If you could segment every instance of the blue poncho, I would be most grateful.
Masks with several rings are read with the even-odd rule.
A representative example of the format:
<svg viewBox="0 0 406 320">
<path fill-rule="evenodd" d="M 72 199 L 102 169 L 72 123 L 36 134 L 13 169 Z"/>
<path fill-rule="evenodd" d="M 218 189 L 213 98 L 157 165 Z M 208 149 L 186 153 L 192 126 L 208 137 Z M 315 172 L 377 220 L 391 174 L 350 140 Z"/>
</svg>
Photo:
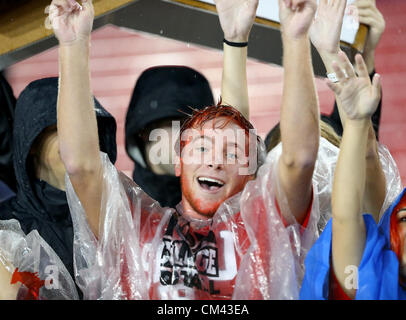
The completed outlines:
<svg viewBox="0 0 406 320">
<path fill-rule="evenodd" d="M 363 214 L 366 230 L 366 241 L 363 256 L 358 271 L 358 287 L 355 300 L 401 300 L 406 299 L 406 289 L 399 284 L 399 262 L 397 257 L 390 247 L 390 220 L 392 212 L 403 196 L 406 191 L 406 187 L 386 211 L 377 225 L 371 215 L 367 214 Z M 329 277 L 332 246 L 332 219 L 331 219 L 320 237 L 309 252 L 305 261 L 305 266 L 306 270 L 300 294 L 300 299 L 311 300 L 324 300 L 328 299 L 329 293 Z"/>
</svg>

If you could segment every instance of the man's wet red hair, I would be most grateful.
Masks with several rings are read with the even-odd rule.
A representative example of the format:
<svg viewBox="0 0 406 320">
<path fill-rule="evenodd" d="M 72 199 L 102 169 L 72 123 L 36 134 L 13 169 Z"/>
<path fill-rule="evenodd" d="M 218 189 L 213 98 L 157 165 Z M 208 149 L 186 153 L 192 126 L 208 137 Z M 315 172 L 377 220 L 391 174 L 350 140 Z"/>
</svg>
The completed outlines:
<svg viewBox="0 0 406 320">
<path fill-rule="evenodd" d="M 394 211 L 391 217 L 390 222 L 390 238 L 391 248 L 395 253 L 399 260 L 401 257 L 401 243 L 398 231 L 398 222 L 397 215 Z"/>
<path fill-rule="evenodd" d="M 395 253 L 398 258 L 399 261 L 401 261 L 403 252 L 401 245 L 401 239 L 399 235 L 399 224 L 397 214 L 399 210 L 406 207 L 406 195 L 404 195 L 400 201 L 395 207 L 391 215 L 390 224 L 390 238 L 391 248 Z"/>
<path fill-rule="evenodd" d="M 224 118 L 228 119 L 224 123 L 220 128 L 225 128 L 231 121 L 238 125 L 245 130 L 247 135 L 249 134 L 249 130 L 254 128 L 253 126 L 238 110 L 231 106 L 225 105 L 221 105 L 221 99 L 217 105 L 209 106 L 200 110 L 190 109 L 194 111 L 191 116 L 184 122 L 180 130 L 176 148 L 179 153 L 183 148 L 186 142 L 182 139 L 182 135 L 185 130 L 195 128 L 200 128 L 208 121 L 219 118 Z M 213 122 L 213 130 L 214 126 L 215 122 Z"/>
</svg>

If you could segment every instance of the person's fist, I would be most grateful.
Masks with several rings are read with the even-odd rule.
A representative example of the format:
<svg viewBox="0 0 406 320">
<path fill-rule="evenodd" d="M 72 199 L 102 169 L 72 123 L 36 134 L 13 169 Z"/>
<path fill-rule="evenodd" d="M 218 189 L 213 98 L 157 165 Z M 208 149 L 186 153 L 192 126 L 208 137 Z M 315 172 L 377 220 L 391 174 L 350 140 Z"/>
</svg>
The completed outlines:
<svg viewBox="0 0 406 320">
<path fill-rule="evenodd" d="M 92 30 L 94 15 L 94 9 L 92 4 L 92 0 L 82 0 L 82 6 L 74 0 L 53 0 L 49 9 L 49 22 L 52 27 L 57 38 L 61 44 L 68 44 L 83 39 L 88 39 Z"/>
<path fill-rule="evenodd" d="M 301 37 L 307 35 L 314 18 L 317 7 L 316 0 L 279 0 L 279 15 L 281 26 L 282 35 L 292 38 L 296 39 Z"/>
<path fill-rule="evenodd" d="M 249 34 L 255 19 L 259 0 L 215 0 L 216 7 L 219 17 L 221 26 L 224 33 L 224 38 L 229 41 L 236 42 L 247 42 L 248 40 Z"/>
</svg>

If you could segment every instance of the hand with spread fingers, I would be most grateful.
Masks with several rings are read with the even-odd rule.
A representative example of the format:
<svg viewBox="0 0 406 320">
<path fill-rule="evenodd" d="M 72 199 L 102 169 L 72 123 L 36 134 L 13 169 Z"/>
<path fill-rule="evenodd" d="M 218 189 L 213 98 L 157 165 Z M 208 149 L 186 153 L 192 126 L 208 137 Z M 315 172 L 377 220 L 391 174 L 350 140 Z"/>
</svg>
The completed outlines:
<svg viewBox="0 0 406 320">
<path fill-rule="evenodd" d="M 371 115 L 375 112 L 379 102 L 381 94 L 381 82 L 380 77 L 377 73 L 371 82 L 366 65 L 361 55 L 357 54 L 355 58 L 358 72 L 358 77 L 356 74 L 351 64 L 346 55 L 342 51 L 339 54 L 339 61 L 333 63 L 333 67 L 338 79 L 337 84 L 327 80 L 328 86 L 333 90 L 342 103 L 342 108 L 349 120 L 370 120 Z"/>
<path fill-rule="evenodd" d="M 251 29 L 255 18 L 259 0 L 235 0 L 231 1 L 227 0 L 215 0 L 216 7 L 219 17 L 221 26 L 224 33 L 224 38 L 229 41 L 234 42 L 247 42 L 249 35 Z"/>
<path fill-rule="evenodd" d="M 92 30 L 94 15 L 94 10 L 92 0 L 83 0 L 81 5 L 77 2 L 73 0 L 53 0 L 49 9 L 49 19 L 55 34 L 61 45 L 62 44 L 69 44 L 79 40 L 87 40 L 89 37 Z"/>
<path fill-rule="evenodd" d="M 358 0 L 353 3 L 358 8 L 359 22 L 365 24 L 369 26 L 369 30 L 363 54 L 364 59 L 368 68 L 368 72 L 370 73 L 375 69 L 374 62 L 374 58 L 375 50 L 378 45 L 385 28 L 386 23 L 384 18 L 382 14 L 379 10 L 376 5 L 376 0 Z"/>
<path fill-rule="evenodd" d="M 309 29 L 313 21 L 317 6 L 316 0 L 279 0 L 279 15 L 281 26 L 282 35 L 292 39 L 298 39 L 304 36 L 308 36 Z"/>
<path fill-rule="evenodd" d="M 325 53 L 328 54 L 337 54 L 340 49 L 340 38 L 346 4 L 347 0 L 320 0 L 316 17 L 315 18 L 310 29 L 310 37 L 311 41 L 321 55 Z"/>
</svg>

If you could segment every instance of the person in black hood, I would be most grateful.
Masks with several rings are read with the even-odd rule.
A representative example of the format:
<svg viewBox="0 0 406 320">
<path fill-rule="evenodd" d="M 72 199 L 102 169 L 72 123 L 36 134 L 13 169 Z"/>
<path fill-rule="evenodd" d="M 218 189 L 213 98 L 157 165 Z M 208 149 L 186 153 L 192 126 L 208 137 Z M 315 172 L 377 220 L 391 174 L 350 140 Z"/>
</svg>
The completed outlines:
<svg viewBox="0 0 406 320">
<path fill-rule="evenodd" d="M 73 278 L 73 227 L 65 192 L 65 168 L 59 156 L 58 136 L 56 128 L 57 114 L 58 78 L 45 78 L 31 83 L 26 87 L 19 97 L 16 104 L 13 135 L 13 155 L 14 167 L 17 183 L 17 195 L 0 204 L 0 220 L 14 219 L 18 220 L 24 233 L 28 234 L 31 230 L 37 230 L 42 238 L 49 244 L 60 258 Z M 98 123 L 98 130 L 101 149 L 108 154 L 111 161 L 115 162 L 117 153 L 116 148 L 116 121 L 95 98 L 95 111 Z"/>
<path fill-rule="evenodd" d="M 192 114 L 191 106 L 195 109 L 201 109 L 214 103 L 212 92 L 207 79 L 197 71 L 185 66 L 159 66 L 146 69 L 138 79 L 135 86 L 127 113 L 125 126 L 126 144 L 126 151 L 134 163 L 133 180 L 148 194 L 159 202 L 162 207 L 175 207 L 181 200 L 180 178 L 175 176 L 174 165 L 170 163 L 166 164 L 162 163 L 155 165 L 149 155 L 149 151 L 155 143 L 149 139 L 151 131 L 159 128 L 165 130 L 169 137 L 176 136 L 171 133 L 175 128 L 172 121 L 179 121 L 181 125 L 187 114 Z M 172 159 L 171 154 L 168 159 Z"/>
<path fill-rule="evenodd" d="M 12 89 L 2 73 L 0 73 L 0 202 L 1 202 L 13 195 L 13 191 L 15 191 L 16 185 L 15 177 L 13 169 L 12 154 L 12 129 L 14 113 L 14 110 L 16 102 Z"/>
</svg>

